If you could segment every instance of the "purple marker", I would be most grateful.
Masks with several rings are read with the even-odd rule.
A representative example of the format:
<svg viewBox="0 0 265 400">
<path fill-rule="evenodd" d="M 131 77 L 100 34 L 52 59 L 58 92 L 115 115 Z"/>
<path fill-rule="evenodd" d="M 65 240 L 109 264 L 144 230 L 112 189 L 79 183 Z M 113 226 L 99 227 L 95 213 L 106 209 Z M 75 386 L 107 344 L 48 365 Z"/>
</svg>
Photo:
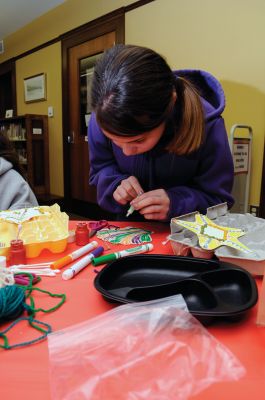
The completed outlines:
<svg viewBox="0 0 265 400">
<path fill-rule="evenodd" d="M 92 259 L 99 256 L 103 253 L 104 249 L 102 246 L 100 246 L 94 250 L 89 254 L 74 264 L 68 269 L 63 272 L 62 277 L 64 280 L 68 280 L 72 278 L 84 268 L 89 264 L 91 263 Z"/>
</svg>

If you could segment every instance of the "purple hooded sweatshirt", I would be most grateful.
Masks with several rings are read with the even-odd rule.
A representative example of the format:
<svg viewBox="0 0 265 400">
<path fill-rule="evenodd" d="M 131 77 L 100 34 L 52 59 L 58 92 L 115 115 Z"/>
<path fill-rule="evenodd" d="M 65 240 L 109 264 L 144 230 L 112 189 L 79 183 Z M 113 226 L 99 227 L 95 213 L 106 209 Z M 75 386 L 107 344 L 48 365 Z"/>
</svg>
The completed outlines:
<svg viewBox="0 0 265 400">
<path fill-rule="evenodd" d="M 93 112 L 89 124 L 88 133 L 90 164 L 90 184 L 96 185 L 98 204 L 107 211 L 125 216 L 129 205 L 123 206 L 114 201 L 113 193 L 121 181 L 133 175 L 138 179 L 145 192 L 163 188 L 168 194 L 170 201 L 170 206 L 167 221 L 173 217 L 196 211 L 205 213 L 207 208 L 226 201 L 230 208 L 233 204 L 231 193 L 233 182 L 233 163 L 223 119 L 221 115 L 225 106 L 225 99 L 223 90 L 220 83 L 210 74 L 204 71 L 188 70 L 174 71 L 176 76 L 184 77 L 193 83 L 200 93 L 205 114 L 205 129 L 204 142 L 197 151 L 187 155 L 178 156 L 163 149 L 173 133 L 172 124 L 168 123 L 165 131 L 157 145 L 149 151 L 142 154 L 128 156 L 124 155 L 121 149 L 105 137 L 96 120 L 95 114 Z M 136 211 L 132 216 L 136 216 Z"/>
</svg>

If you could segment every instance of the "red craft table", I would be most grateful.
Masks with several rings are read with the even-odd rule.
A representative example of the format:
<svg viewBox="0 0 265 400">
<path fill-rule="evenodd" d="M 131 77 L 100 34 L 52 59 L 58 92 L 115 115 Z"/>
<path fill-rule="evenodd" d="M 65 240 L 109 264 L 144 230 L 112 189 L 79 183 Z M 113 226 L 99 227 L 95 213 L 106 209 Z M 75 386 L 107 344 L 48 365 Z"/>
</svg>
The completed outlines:
<svg viewBox="0 0 265 400">
<path fill-rule="evenodd" d="M 221 400 L 228 399 L 239 400 L 260 399 L 264 398 L 265 378 L 265 328 L 256 326 L 257 305 L 239 323 L 220 323 L 207 327 L 210 333 L 226 346 L 241 362 L 245 367 L 247 372 L 243 378 L 238 381 L 224 382 L 212 385 L 191 399 L 196 400 Z M 48 342 L 45 340 L 41 342 L 27 347 L 10 350 L 0 350 L 0 387 L 1 399 L 8 400 L 24 399 L 29 400 L 50 400 Z M 53 332 L 86 320 L 111 309 L 115 306 L 105 301 L 95 289 L 93 283 L 95 276 L 94 267 L 90 265 L 71 280 L 63 281 L 61 275 L 54 277 L 43 277 L 38 287 L 54 293 L 66 293 L 66 303 L 56 311 L 46 314 L 39 312 L 35 318 L 52 326 Z M 169 232 L 169 224 L 147 223 L 135 223 L 121 222 L 118 226 L 140 226 L 152 230 L 153 234 L 154 254 L 173 254 L 170 243 L 162 244 Z M 24 321 L 8 334 L 10 344 L 32 339 L 32 329 Z M 62 254 L 55 255 L 47 251 L 42 252 L 38 259 L 31 259 L 34 263 L 38 261 L 43 262 L 59 258 L 75 250 L 77 246 L 69 243 L 67 250 Z M 53 307 L 55 301 L 35 291 L 33 294 L 36 305 L 46 308 Z M 122 247 L 110 245 L 112 252 Z M 70 228 L 74 229 L 76 222 L 70 221 Z M 259 290 L 261 286 L 261 279 L 257 279 Z M 8 324 L 0 325 L 0 330 L 4 329 Z"/>
</svg>

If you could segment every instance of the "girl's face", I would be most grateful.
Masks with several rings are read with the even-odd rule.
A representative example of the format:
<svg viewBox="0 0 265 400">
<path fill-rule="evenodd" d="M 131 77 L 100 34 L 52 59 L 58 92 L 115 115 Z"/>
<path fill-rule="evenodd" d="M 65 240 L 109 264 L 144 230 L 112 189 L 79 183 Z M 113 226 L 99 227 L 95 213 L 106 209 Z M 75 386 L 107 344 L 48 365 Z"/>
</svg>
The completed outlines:
<svg viewBox="0 0 265 400">
<path fill-rule="evenodd" d="M 165 121 L 159 125 L 159 126 L 148 132 L 143 133 L 132 137 L 123 137 L 115 135 L 110 133 L 105 130 L 102 130 L 105 136 L 109 138 L 114 144 L 121 148 L 123 152 L 126 156 L 130 156 L 144 153 L 152 149 L 159 141 L 165 129 Z"/>
</svg>

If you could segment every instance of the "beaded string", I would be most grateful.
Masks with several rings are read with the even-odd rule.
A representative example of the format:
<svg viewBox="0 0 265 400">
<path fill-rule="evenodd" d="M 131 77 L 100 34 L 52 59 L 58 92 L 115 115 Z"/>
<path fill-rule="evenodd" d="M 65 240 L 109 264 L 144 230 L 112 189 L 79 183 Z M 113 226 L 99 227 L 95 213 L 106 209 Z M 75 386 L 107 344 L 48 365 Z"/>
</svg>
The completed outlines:
<svg viewBox="0 0 265 400">
<path fill-rule="evenodd" d="M 25 309 L 30 317 L 22 317 L 17 319 L 7 328 L 0 333 L 0 336 L 3 340 L 3 344 L 0 344 L 0 348 L 9 349 L 29 345 L 40 341 L 46 338 L 48 334 L 52 332 L 52 329 L 50 325 L 34 319 L 36 312 L 43 311 L 41 312 L 48 313 L 57 310 L 66 300 L 66 294 L 54 294 L 48 291 L 38 288 L 33 287 L 33 280 L 34 278 L 32 274 L 23 272 L 16 275 L 24 274 L 28 276 L 29 280 L 29 285 L 19 285 L 7 286 L 0 291 L 1 294 L 0 299 L 0 318 L 9 319 L 17 318 Z M 6 333 L 12 329 L 16 324 L 26 319 L 31 327 L 43 333 L 44 334 L 35 339 L 25 342 L 18 343 L 10 346 Z M 31 293 L 35 290 L 47 294 L 51 297 L 61 298 L 58 304 L 48 309 L 39 308 L 35 308 L 35 303 Z M 29 299 L 30 305 L 26 303 L 26 299 Z M 39 281 L 41 280 L 40 276 L 38 280 Z"/>
</svg>

